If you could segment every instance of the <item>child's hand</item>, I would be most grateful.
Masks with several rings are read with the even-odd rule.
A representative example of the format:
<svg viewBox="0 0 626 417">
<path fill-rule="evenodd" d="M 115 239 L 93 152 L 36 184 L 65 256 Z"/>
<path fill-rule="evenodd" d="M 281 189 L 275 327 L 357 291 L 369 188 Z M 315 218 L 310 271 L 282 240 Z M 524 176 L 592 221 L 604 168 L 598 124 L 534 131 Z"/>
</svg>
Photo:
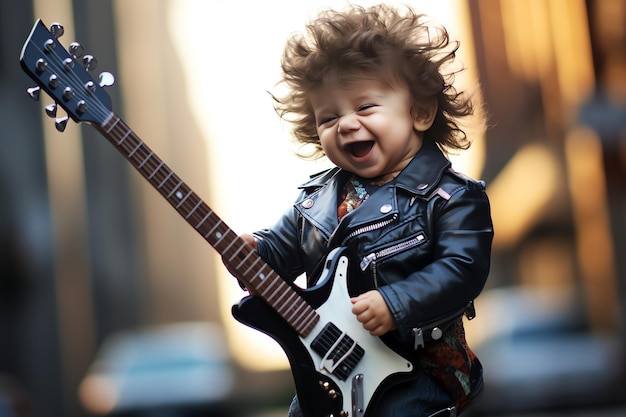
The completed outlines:
<svg viewBox="0 0 626 417">
<path fill-rule="evenodd" d="M 362 323 L 364 328 L 369 331 L 372 336 L 380 336 L 395 328 L 396 324 L 389 309 L 380 292 L 372 290 L 351 299 L 353 305 L 352 309 L 352 313 L 356 315 L 358 321 Z"/>
<path fill-rule="evenodd" d="M 233 265 L 229 264 L 227 260 L 222 255 L 222 261 L 228 271 L 235 277 L 240 281 L 240 285 L 244 286 L 241 279 L 241 274 L 237 271 L 235 269 Z M 238 236 L 249 246 L 256 251 L 257 247 L 256 242 L 254 238 L 251 234 L 243 234 Z"/>
</svg>

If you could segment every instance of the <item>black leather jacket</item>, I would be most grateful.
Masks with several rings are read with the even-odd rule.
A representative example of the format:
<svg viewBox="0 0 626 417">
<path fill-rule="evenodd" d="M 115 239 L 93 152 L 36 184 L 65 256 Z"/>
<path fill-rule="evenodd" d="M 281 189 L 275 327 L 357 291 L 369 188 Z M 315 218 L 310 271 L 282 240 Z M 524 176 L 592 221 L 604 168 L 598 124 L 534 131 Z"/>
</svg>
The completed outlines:
<svg viewBox="0 0 626 417">
<path fill-rule="evenodd" d="M 349 280 L 350 293 L 354 295 L 376 288 L 383 295 L 397 324 L 397 337 L 409 343 L 414 340 L 415 329 L 459 311 L 481 293 L 488 275 L 493 232 L 489 203 L 483 184 L 453 172 L 449 161 L 434 143 L 425 142 L 410 164 L 391 182 L 378 189 L 357 209 L 349 213 L 338 223 L 337 217 L 338 197 L 351 174 L 337 168 L 319 174 L 301 186 L 302 192 L 296 202 L 279 220 L 275 226 L 255 233 L 260 256 L 285 279 L 292 280 L 306 272 L 308 286 L 314 285 L 329 251 L 340 246 L 347 247 L 350 261 Z"/>
</svg>

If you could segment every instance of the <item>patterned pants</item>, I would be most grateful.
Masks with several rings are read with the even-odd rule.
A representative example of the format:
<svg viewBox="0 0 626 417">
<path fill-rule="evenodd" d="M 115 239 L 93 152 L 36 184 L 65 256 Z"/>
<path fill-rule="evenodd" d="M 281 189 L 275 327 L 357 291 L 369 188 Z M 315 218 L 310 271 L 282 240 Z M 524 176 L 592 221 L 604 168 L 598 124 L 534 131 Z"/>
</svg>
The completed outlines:
<svg viewBox="0 0 626 417">
<path fill-rule="evenodd" d="M 416 379 L 403 383 L 394 386 L 385 393 L 376 410 L 376 416 L 395 417 L 407 417 L 456 416 L 454 409 L 449 409 L 452 402 L 447 392 L 432 378 L 424 373 L 420 373 Z M 288 417 L 304 417 L 300 409 L 297 397 L 294 397 L 289 410 Z"/>
</svg>

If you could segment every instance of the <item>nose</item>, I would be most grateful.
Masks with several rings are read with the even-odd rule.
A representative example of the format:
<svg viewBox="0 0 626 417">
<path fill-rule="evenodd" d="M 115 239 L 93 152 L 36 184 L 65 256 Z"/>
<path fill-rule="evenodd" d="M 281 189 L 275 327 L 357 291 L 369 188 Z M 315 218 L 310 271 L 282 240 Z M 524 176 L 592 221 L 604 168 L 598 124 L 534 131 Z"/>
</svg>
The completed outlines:
<svg viewBox="0 0 626 417">
<path fill-rule="evenodd" d="M 358 130 L 361 126 L 356 113 L 351 113 L 343 115 L 339 118 L 337 126 L 337 132 L 341 134 L 346 134 L 352 131 Z"/>
</svg>

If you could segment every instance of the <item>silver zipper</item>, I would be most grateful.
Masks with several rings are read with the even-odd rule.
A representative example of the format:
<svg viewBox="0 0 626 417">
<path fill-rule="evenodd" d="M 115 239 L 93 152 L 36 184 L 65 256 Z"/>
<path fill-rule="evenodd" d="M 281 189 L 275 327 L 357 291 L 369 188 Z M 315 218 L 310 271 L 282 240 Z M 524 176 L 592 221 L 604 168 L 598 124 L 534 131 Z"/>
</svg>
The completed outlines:
<svg viewBox="0 0 626 417">
<path fill-rule="evenodd" d="M 376 252 L 371 253 L 366 256 L 361 260 L 360 265 L 361 270 L 365 271 L 371 263 L 371 262 L 380 258 L 392 255 L 398 252 L 403 251 L 412 247 L 420 245 L 425 239 L 425 235 L 421 233 L 411 239 L 389 247 Z"/>
<path fill-rule="evenodd" d="M 372 224 L 361 227 L 353 231 L 345 237 L 342 243 L 342 247 L 346 241 L 360 234 L 369 232 L 385 227 L 393 222 L 397 218 L 397 214 L 394 214 L 391 218 Z"/>
</svg>

